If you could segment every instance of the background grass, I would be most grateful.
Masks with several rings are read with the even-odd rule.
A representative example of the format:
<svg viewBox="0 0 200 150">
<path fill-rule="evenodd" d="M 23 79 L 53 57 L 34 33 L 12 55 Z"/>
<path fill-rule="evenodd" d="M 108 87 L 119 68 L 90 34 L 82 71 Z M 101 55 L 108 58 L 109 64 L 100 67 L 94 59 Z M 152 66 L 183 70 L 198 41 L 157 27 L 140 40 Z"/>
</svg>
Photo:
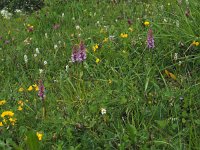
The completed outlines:
<svg viewBox="0 0 200 150">
<path fill-rule="evenodd" d="M 199 46 L 191 45 L 193 41 L 199 41 L 199 21 L 200 13 L 198 0 L 191 0 L 188 6 L 185 1 L 180 4 L 175 1 L 126 1 L 116 2 L 104 0 L 100 1 L 88 0 L 71 1 L 57 0 L 50 1 L 46 0 L 44 8 L 30 15 L 15 15 L 9 21 L 0 16 L 0 34 L 1 38 L 0 43 L 0 82 L 1 88 L 0 99 L 4 99 L 8 102 L 0 107 L 0 112 L 11 109 L 15 114 L 17 121 L 14 126 L 6 126 L 0 127 L 1 138 L 0 147 L 6 149 L 10 148 L 21 149 L 129 149 L 199 149 L 200 127 L 199 112 L 200 102 L 199 71 L 200 63 Z M 36 91 L 17 92 L 20 87 L 26 89 L 31 85 L 38 84 L 39 79 L 43 80 L 46 91 L 45 105 L 47 114 L 45 118 L 42 117 L 42 102 L 38 97 Z M 83 40 L 87 48 L 87 60 L 82 63 L 71 63 L 71 57 L 72 47 Z M 147 31 L 152 28 L 156 46 L 153 50 L 149 50 L 146 45 Z M 23 111 L 17 111 L 19 99 L 24 102 Z M 36 132 L 43 132 L 43 139 L 38 142 Z M 34 27 L 33 32 L 26 31 L 28 23 Z M 165 70 L 175 75 L 176 79 L 166 75 Z M 108 112 L 102 116 L 100 108 L 105 108 Z M 129 38 L 121 38 L 120 33 L 127 33 Z M 32 38 L 30 44 L 25 44 L 24 39 Z M 37 47 L 40 52 L 37 57 L 33 56 Z M 92 48 L 96 44 L 100 45 L 95 53 Z M 24 55 L 28 55 L 28 63 L 24 63 Z M 151 26 L 144 26 L 144 21 L 149 21 Z M 188 9 L 190 13 L 187 18 L 184 12 Z M 178 58 L 174 59 L 174 54 L 178 52 Z M 59 25 L 59 29 L 54 29 L 54 25 Z M 108 42 L 103 42 L 104 38 L 109 38 Z M 109 40 L 110 36 L 114 36 L 114 40 Z M 101 59 L 99 63 L 95 62 L 97 58 Z M 39 69 L 43 69 L 43 73 L 39 73 Z M 48 65 L 43 65 L 46 60 Z M 59 46 L 55 50 L 54 45 Z M 76 29 L 77 25 L 81 29 Z M 36 147 L 30 145 L 38 145 Z"/>
</svg>

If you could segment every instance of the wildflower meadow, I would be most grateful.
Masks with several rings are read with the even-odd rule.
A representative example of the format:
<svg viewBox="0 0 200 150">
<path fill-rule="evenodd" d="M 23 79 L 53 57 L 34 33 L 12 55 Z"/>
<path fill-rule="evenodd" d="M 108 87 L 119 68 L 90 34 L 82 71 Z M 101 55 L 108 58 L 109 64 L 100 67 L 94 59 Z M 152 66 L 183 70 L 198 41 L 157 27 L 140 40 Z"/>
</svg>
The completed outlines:
<svg viewBox="0 0 200 150">
<path fill-rule="evenodd" d="M 0 139 L 0 150 L 21 150 L 25 149 L 32 150 L 132 150 L 200 150 L 200 23 L 200 5 L 199 0 L 76 0 L 37 0 L 32 3 L 24 1 L 15 6 L 13 1 L 0 2 Z"/>
</svg>

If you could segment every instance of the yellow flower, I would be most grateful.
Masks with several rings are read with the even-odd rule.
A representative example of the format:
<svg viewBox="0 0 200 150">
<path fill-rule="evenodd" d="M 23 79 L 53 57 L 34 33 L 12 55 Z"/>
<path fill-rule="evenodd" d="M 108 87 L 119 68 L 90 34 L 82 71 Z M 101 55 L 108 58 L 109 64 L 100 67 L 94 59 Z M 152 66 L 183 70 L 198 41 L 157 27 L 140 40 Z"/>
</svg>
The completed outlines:
<svg viewBox="0 0 200 150">
<path fill-rule="evenodd" d="M 17 91 L 22 92 L 25 90 L 22 88 L 23 87 L 19 88 L 19 90 Z"/>
<path fill-rule="evenodd" d="M 100 59 L 98 58 L 96 58 L 96 63 L 99 63 L 100 61 Z"/>
<path fill-rule="evenodd" d="M 104 42 L 108 42 L 108 38 L 104 38 L 103 42 L 106 43 Z"/>
<path fill-rule="evenodd" d="M 194 41 L 193 40 L 192 45 L 197 46 L 199 46 L 199 42 Z"/>
<path fill-rule="evenodd" d="M 149 26 L 150 24 L 150 22 L 146 21 L 144 23 L 145 26 Z"/>
<path fill-rule="evenodd" d="M 98 44 L 95 44 L 93 47 L 93 51 L 95 52 L 98 48 Z"/>
<path fill-rule="evenodd" d="M 39 86 L 35 87 L 35 91 L 39 91 L 39 87 L 37 87 Z"/>
<path fill-rule="evenodd" d="M 6 119 L 4 117 L 3 121 L 6 125 L 7 122 Z"/>
<path fill-rule="evenodd" d="M 14 125 L 15 124 L 17 119 L 16 118 L 12 119 L 14 118 L 10 118 L 9 120 L 12 125 Z"/>
<path fill-rule="evenodd" d="M 33 86 L 29 86 L 28 91 L 32 91 L 33 90 Z"/>
<path fill-rule="evenodd" d="M 128 36 L 128 34 L 122 33 L 120 35 L 121 38 L 127 38 Z"/>
<path fill-rule="evenodd" d="M 21 111 L 23 110 L 22 106 L 18 106 L 18 110 Z"/>
<path fill-rule="evenodd" d="M 106 30 L 105 29 L 101 29 L 100 32 L 101 33 L 106 33 Z"/>
<path fill-rule="evenodd" d="M 39 91 L 39 88 L 37 84 L 34 84 L 33 86 L 35 89 L 35 91 Z"/>
<path fill-rule="evenodd" d="M 111 84 L 112 82 L 111 78 L 110 80 L 109 78 L 108 83 Z"/>
<path fill-rule="evenodd" d="M 130 27 L 128 30 L 131 32 L 133 32 L 133 29 Z"/>
<path fill-rule="evenodd" d="M 6 116 L 13 117 L 14 113 L 11 111 L 4 111 L 1 115 L 2 119 L 3 118 Z"/>
<path fill-rule="evenodd" d="M 39 141 L 43 140 L 42 139 L 43 134 L 38 132 L 36 134 L 37 136 Z"/>
<path fill-rule="evenodd" d="M 5 104 L 7 102 L 5 100 L 1 100 L 0 102 L 0 106 Z"/>
<path fill-rule="evenodd" d="M 23 102 L 24 101 L 20 100 L 18 102 L 19 105 L 23 106 Z"/>
<path fill-rule="evenodd" d="M 2 124 L 4 123 L 0 122 L 0 127 L 4 125 Z"/>
</svg>

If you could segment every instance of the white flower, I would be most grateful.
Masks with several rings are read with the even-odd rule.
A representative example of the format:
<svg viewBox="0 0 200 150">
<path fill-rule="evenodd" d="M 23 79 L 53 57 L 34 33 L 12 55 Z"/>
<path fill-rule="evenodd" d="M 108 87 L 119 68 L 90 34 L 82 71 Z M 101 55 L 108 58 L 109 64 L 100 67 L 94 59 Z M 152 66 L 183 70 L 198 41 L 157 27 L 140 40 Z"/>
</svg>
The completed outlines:
<svg viewBox="0 0 200 150">
<path fill-rule="evenodd" d="M 43 69 L 39 69 L 39 73 L 42 74 L 43 73 Z"/>
<path fill-rule="evenodd" d="M 2 10 L 1 11 L 1 15 L 6 19 L 10 19 L 12 16 L 13 15 L 6 10 L 4 9 Z"/>
<path fill-rule="evenodd" d="M 187 0 L 186 1 L 186 5 L 189 5 L 189 1 Z"/>
<path fill-rule="evenodd" d="M 59 44 L 61 44 L 61 41 L 58 41 Z"/>
<path fill-rule="evenodd" d="M 105 108 L 101 108 L 101 113 L 102 115 L 106 114 L 106 109 Z"/>
<path fill-rule="evenodd" d="M 15 12 L 17 13 L 21 13 L 22 11 L 18 9 L 16 9 Z"/>
<path fill-rule="evenodd" d="M 76 30 L 80 30 L 80 26 L 78 24 L 76 27 Z"/>
<path fill-rule="evenodd" d="M 98 20 L 96 23 L 97 26 L 100 26 L 100 22 Z"/>
<path fill-rule="evenodd" d="M 36 48 L 36 53 L 39 54 L 40 53 L 38 48 Z"/>
<path fill-rule="evenodd" d="M 45 38 L 48 38 L 48 34 L 46 32 L 45 34 Z"/>
<path fill-rule="evenodd" d="M 47 61 L 44 61 L 44 65 L 47 65 Z"/>
<path fill-rule="evenodd" d="M 24 55 L 24 60 L 26 64 L 28 62 L 28 58 L 27 55 Z"/>
<path fill-rule="evenodd" d="M 59 48 L 58 47 L 55 43 L 54 48 L 55 49 Z"/>
<path fill-rule="evenodd" d="M 182 61 L 179 61 L 178 64 L 180 67 L 182 65 Z"/>
<path fill-rule="evenodd" d="M 174 57 L 175 62 L 178 58 L 178 53 L 175 53 L 174 56 Z"/>
<path fill-rule="evenodd" d="M 62 13 L 62 19 L 64 17 L 64 13 Z"/>
<path fill-rule="evenodd" d="M 69 66 L 67 64 L 65 68 L 66 72 L 68 72 Z"/>
<path fill-rule="evenodd" d="M 34 54 L 34 57 L 37 57 L 37 54 Z"/>
<path fill-rule="evenodd" d="M 179 29 L 179 20 L 176 20 L 176 25 Z"/>
<path fill-rule="evenodd" d="M 109 38 L 110 40 L 114 40 L 115 36 L 114 35 L 110 35 Z"/>
</svg>

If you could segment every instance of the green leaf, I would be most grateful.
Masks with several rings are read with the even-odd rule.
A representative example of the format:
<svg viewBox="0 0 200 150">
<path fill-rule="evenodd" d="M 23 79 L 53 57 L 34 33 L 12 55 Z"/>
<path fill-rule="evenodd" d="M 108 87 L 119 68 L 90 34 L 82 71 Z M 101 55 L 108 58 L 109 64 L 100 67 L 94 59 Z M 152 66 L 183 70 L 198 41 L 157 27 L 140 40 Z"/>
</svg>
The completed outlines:
<svg viewBox="0 0 200 150">
<path fill-rule="evenodd" d="M 39 150 L 40 149 L 40 145 L 35 131 L 28 131 L 26 135 L 27 135 L 27 139 L 26 144 L 29 150 Z"/>
<path fill-rule="evenodd" d="M 168 123 L 168 120 L 156 120 L 155 122 L 160 126 L 158 127 L 165 128 Z"/>
<path fill-rule="evenodd" d="M 200 119 L 196 119 L 198 120 L 195 120 L 195 123 L 198 125 L 200 125 Z"/>
<path fill-rule="evenodd" d="M 128 134 L 133 144 L 135 144 L 137 140 L 137 130 L 135 126 L 130 124 L 128 124 L 127 127 Z"/>
</svg>

